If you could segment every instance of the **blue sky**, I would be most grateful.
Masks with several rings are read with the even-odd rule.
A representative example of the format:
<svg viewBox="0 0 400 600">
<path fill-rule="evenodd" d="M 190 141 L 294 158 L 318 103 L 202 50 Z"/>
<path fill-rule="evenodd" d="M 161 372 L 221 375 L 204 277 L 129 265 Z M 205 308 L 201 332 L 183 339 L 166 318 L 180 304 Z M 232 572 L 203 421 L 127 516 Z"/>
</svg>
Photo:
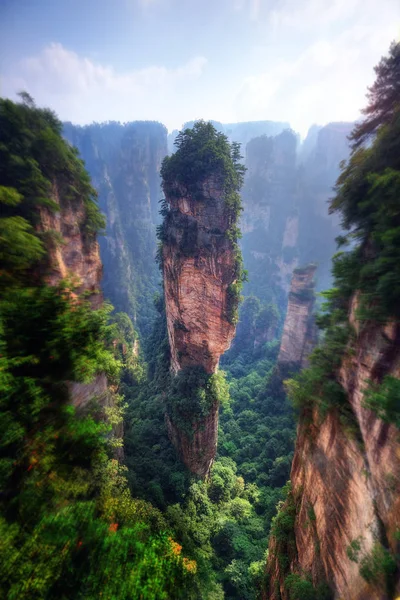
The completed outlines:
<svg viewBox="0 0 400 600">
<path fill-rule="evenodd" d="M 0 95 L 14 98 L 18 90 L 24 89 L 32 94 L 38 104 L 50 106 L 64 119 L 83 124 L 93 121 L 150 119 L 162 121 L 169 129 L 179 128 L 185 121 L 198 118 L 213 119 L 225 122 L 266 119 L 287 121 L 304 136 L 311 123 L 325 124 L 330 121 L 356 119 L 365 103 L 366 87 L 374 80 L 373 67 L 386 52 L 391 41 L 400 37 L 400 0 L 0 0 Z"/>
</svg>

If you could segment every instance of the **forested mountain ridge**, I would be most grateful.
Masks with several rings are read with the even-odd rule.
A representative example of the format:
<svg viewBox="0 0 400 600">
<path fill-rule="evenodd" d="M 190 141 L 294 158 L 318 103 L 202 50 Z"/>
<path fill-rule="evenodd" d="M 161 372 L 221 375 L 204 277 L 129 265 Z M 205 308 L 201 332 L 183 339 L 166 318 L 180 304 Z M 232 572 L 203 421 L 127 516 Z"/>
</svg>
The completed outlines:
<svg viewBox="0 0 400 600">
<path fill-rule="evenodd" d="M 290 600 L 300 598 L 392 599 L 399 595 L 400 456 L 399 423 L 400 405 L 399 268 L 400 228 L 400 108 L 397 94 L 400 84 L 400 44 L 392 44 L 389 55 L 376 67 L 377 81 L 370 91 L 366 122 L 356 126 L 352 134 L 353 151 L 338 180 L 330 208 L 340 214 L 346 233 L 339 241 L 344 248 L 333 259 L 334 288 L 325 294 L 325 310 L 317 320 L 324 331 L 323 339 L 310 358 L 310 366 L 287 383 L 290 396 L 301 413 L 287 499 L 272 524 L 265 598 Z M 363 142 L 369 137 L 374 139 L 367 148 Z"/>
<path fill-rule="evenodd" d="M 351 123 L 331 123 L 322 128 L 312 128 L 303 144 L 299 146 L 296 133 L 288 129 L 275 136 L 262 136 L 252 139 L 246 146 L 246 163 L 247 170 L 243 191 L 243 214 L 241 222 L 243 237 L 241 244 L 245 263 L 250 275 L 249 282 L 244 289 L 245 295 L 255 295 L 265 302 L 275 302 L 283 314 L 286 309 L 287 298 L 293 269 L 312 262 L 317 265 L 316 284 L 318 292 L 331 285 L 330 262 L 335 249 L 335 239 L 341 232 L 339 220 L 334 216 L 328 214 L 328 201 L 332 194 L 332 189 L 339 173 L 339 162 L 347 158 L 349 151 L 347 136 L 351 130 Z"/>
</svg>

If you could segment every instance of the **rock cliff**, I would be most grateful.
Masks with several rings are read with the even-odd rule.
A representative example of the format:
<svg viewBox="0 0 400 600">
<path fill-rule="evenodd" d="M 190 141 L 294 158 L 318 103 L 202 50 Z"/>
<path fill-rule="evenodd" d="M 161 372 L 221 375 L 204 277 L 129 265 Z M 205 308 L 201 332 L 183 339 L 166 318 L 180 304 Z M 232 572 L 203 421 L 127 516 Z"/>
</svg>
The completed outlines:
<svg viewBox="0 0 400 600">
<path fill-rule="evenodd" d="M 102 273 L 102 265 L 99 252 L 99 245 L 95 237 L 86 233 L 85 226 L 87 215 L 83 199 L 71 201 L 60 191 L 58 181 L 54 180 L 51 198 L 59 208 L 56 212 L 43 207 L 39 209 L 40 214 L 37 229 L 46 237 L 46 233 L 51 235 L 47 242 L 48 260 L 43 274 L 46 282 L 50 285 L 57 285 L 62 279 L 71 279 L 76 286 L 76 294 L 87 292 L 94 308 L 100 307 L 102 300 L 100 288 Z"/>
<path fill-rule="evenodd" d="M 41 275 L 48 285 L 56 285 L 66 279 L 72 281 L 75 287 L 74 294 L 80 295 L 86 292 L 94 309 L 99 308 L 104 300 L 100 289 L 102 273 L 102 268 L 97 237 L 86 231 L 87 211 L 83 198 L 70 200 L 57 179 L 53 181 L 51 199 L 59 207 L 57 211 L 51 210 L 40 206 L 37 228 L 46 241 L 47 247 L 47 257 Z M 104 406 L 112 402 L 112 395 L 108 390 L 107 379 L 104 373 L 99 373 L 90 384 L 86 384 L 75 382 L 68 382 L 69 395 L 73 404 L 79 408 L 83 408 L 94 398 Z"/>
<path fill-rule="evenodd" d="M 287 311 L 284 326 L 278 358 L 278 365 L 296 369 L 307 366 L 307 358 L 316 342 L 316 329 L 314 321 L 313 311 L 315 300 L 314 285 L 314 277 L 316 268 L 313 264 L 307 267 L 294 269 L 289 295 Z"/>
<path fill-rule="evenodd" d="M 167 196 L 171 211 L 166 232 L 167 240 L 163 247 L 163 269 L 168 333 L 171 352 L 171 364 L 175 373 L 184 367 L 201 365 L 210 374 L 215 372 L 221 355 L 229 346 L 235 331 L 235 326 L 229 319 L 229 286 L 235 281 L 235 259 L 232 243 L 226 235 L 230 224 L 225 205 L 223 188 L 213 176 L 201 185 L 202 200 L 198 201 L 180 189 L 181 197 Z M 186 250 L 191 244 L 197 249 L 193 255 Z"/>
<path fill-rule="evenodd" d="M 291 475 L 292 493 L 284 508 L 293 503 L 293 528 L 285 547 L 276 535 L 270 543 L 268 568 L 269 582 L 265 598 L 290 600 L 286 576 L 291 573 L 309 577 L 315 586 L 328 581 L 334 599 L 355 600 L 389 600 L 400 593 L 399 572 L 394 568 L 387 572 L 399 550 L 400 496 L 400 451 L 399 432 L 395 425 L 384 422 L 363 404 L 367 382 L 381 382 L 386 375 L 400 378 L 400 330 L 398 322 L 360 328 L 355 319 L 357 293 L 352 300 L 350 320 L 355 326 L 357 336 L 352 351 L 343 359 L 338 378 L 343 387 L 348 404 L 349 412 L 347 419 L 334 408 L 323 419 L 315 407 L 303 414 L 300 421 Z M 286 556 L 287 563 L 283 567 L 282 556 Z"/>
<path fill-rule="evenodd" d="M 104 294 L 118 310 L 129 314 L 141 334 L 146 335 L 150 333 L 156 313 L 153 304 L 153 296 L 158 290 L 160 279 L 158 270 L 154 260 L 156 252 L 156 227 L 159 222 L 159 202 L 161 198 L 160 166 L 167 153 L 167 129 L 157 122 L 135 122 L 124 124 L 110 122 L 80 127 L 64 123 L 64 137 L 79 149 L 99 196 L 99 206 L 107 218 L 106 235 L 100 238 L 100 253 L 104 268 L 102 287 Z"/>
<path fill-rule="evenodd" d="M 212 125 L 200 122 L 191 131 L 186 130 L 180 140 L 177 152 L 165 162 L 163 169 L 163 186 L 165 193 L 164 220 L 160 234 L 162 244 L 161 257 L 163 273 L 167 326 L 171 358 L 171 370 L 175 375 L 182 370 L 189 372 L 204 372 L 206 377 L 201 384 L 207 396 L 211 376 L 216 372 L 221 354 L 229 347 L 235 332 L 236 313 L 242 276 L 240 254 L 236 242 L 236 222 L 240 208 L 240 198 L 237 192 L 241 184 L 241 167 L 235 163 L 232 149 L 224 136 L 216 131 Z M 194 473 L 204 477 L 208 472 L 216 451 L 219 403 L 217 396 L 207 400 L 207 411 L 202 407 L 190 414 L 183 405 L 176 414 L 167 410 L 167 422 L 170 438 L 178 449 L 185 464 Z M 225 156 L 226 162 L 222 165 L 217 153 L 218 148 Z M 213 150 L 204 152 L 204 145 L 208 141 Z M 188 390 L 190 396 L 195 394 L 194 390 Z"/>
<path fill-rule="evenodd" d="M 249 282 L 244 289 L 245 295 L 256 295 L 263 301 L 276 303 L 283 313 L 285 309 L 292 271 L 299 264 L 318 263 L 316 287 L 318 291 L 328 288 L 331 282 L 330 261 L 335 251 L 335 239 L 340 233 L 339 221 L 335 215 L 329 215 L 327 203 L 332 194 L 332 190 L 339 172 L 339 163 L 348 157 L 349 150 L 347 136 L 352 128 L 350 123 L 332 123 L 322 128 L 312 127 L 306 139 L 301 146 L 295 133 L 289 129 L 255 137 L 249 140 L 246 147 L 246 164 L 247 170 L 243 191 L 243 201 L 244 209 L 241 226 L 243 233 L 241 244 L 245 263 L 249 273 Z"/>
</svg>

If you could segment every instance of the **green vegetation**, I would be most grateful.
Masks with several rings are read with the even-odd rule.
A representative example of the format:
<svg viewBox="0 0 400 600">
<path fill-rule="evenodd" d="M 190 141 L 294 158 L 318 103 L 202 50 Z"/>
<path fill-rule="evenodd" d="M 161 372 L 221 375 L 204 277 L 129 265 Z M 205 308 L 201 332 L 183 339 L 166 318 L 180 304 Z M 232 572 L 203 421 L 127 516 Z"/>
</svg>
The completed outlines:
<svg viewBox="0 0 400 600">
<path fill-rule="evenodd" d="M 332 593 L 328 585 L 324 583 L 319 584 L 315 587 L 312 582 L 311 579 L 304 576 L 300 576 L 299 574 L 292 573 L 285 578 L 285 586 L 289 593 L 289 600 L 332 600 Z"/>
<path fill-rule="evenodd" d="M 211 122 L 197 121 L 191 129 L 186 129 L 180 132 L 175 140 L 176 152 L 170 156 L 164 159 L 161 171 L 164 189 L 166 194 L 179 197 L 183 194 L 189 194 L 198 200 L 203 200 L 202 185 L 209 177 L 215 176 L 217 185 L 223 185 L 226 206 L 232 211 L 232 218 L 238 219 L 241 209 L 239 191 L 243 183 L 245 168 L 241 164 L 240 145 L 236 143 L 230 145 L 226 136 L 216 130 Z"/>
<path fill-rule="evenodd" d="M 170 527 L 182 544 L 186 555 L 197 563 L 198 598 L 213 598 L 235 600 L 255 600 L 264 577 L 265 557 L 271 520 L 282 497 L 282 487 L 288 479 L 293 448 L 294 428 L 290 407 L 283 402 L 284 394 L 281 387 L 273 385 L 272 373 L 278 349 L 277 342 L 261 343 L 254 351 L 245 342 L 247 327 L 242 327 L 240 323 L 251 320 L 259 328 L 260 334 L 277 320 L 276 308 L 257 306 L 257 301 L 248 299 L 242 306 L 239 326 L 243 340 L 224 357 L 223 365 L 230 388 L 228 403 L 226 383 L 221 373 L 211 377 L 198 369 L 183 370 L 172 382 L 169 370 L 169 354 L 163 301 L 160 297 L 156 303 L 161 315 L 147 344 L 158 353 L 147 362 L 147 376 L 137 388 L 123 387 L 127 406 L 125 434 L 125 456 L 130 486 L 134 494 L 156 505 L 164 514 Z M 207 410 L 209 400 L 216 396 L 225 401 L 221 409 L 218 454 L 208 481 L 200 481 L 185 470 L 168 438 L 164 417 L 165 403 L 172 411 L 190 406 L 189 412 Z M 219 382 L 219 390 L 212 391 L 211 384 Z M 246 308 L 256 305 L 250 316 Z M 174 418 L 180 419 L 180 413 L 176 412 Z"/>
<path fill-rule="evenodd" d="M 359 570 L 360 574 L 367 583 L 387 593 L 389 597 L 392 597 L 394 590 L 394 577 L 397 570 L 397 564 L 396 559 L 392 554 L 389 549 L 385 547 L 377 540 L 372 547 L 371 551 L 367 553 L 363 549 L 363 538 L 359 537 L 351 542 L 347 549 L 347 556 L 354 562 L 359 564 Z"/>
<path fill-rule="evenodd" d="M 63 195 L 59 202 L 82 202 L 76 207 L 87 216 L 80 224 L 82 234 L 90 237 L 95 232 L 98 210 L 85 177 L 81 178 L 82 165 L 60 137 L 57 119 L 48 111 L 36 108 L 27 96 L 24 105 L 1 101 L 0 116 L 2 133 L 0 178 L 3 209 L 0 220 L 2 268 L 0 294 L 0 479 L 2 493 L 0 500 L 0 588 L 2 597 L 23 599 L 82 598 L 131 598 L 140 596 L 149 600 L 174 597 L 190 598 L 197 564 L 181 554 L 182 547 L 175 542 L 161 513 L 146 502 L 131 498 L 126 481 L 126 471 L 113 457 L 120 444 L 117 433 L 122 417 L 121 399 L 115 392 L 121 375 L 138 379 L 132 353 L 124 360 L 128 345 L 133 341 L 131 324 L 123 314 L 109 320 L 110 306 L 94 311 L 87 299 L 78 297 L 72 281 L 53 287 L 46 286 L 37 270 L 38 263 L 46 256 L 45 243 L 36 229 L 41 207 L 55 210 L 49 177 Z M 98 390 L 91 400 L 76 408 L 70 402 L 70 382 L 93 383 Z M 96 376 L 105 373 L 110 384 L 107 391 Z"/>
<path fill-rule="evenodd" d="M 364 397 L 364 405 L 375 412 L 385 422 L 395 424 L 400 430 L 400 380 L 392 376 L 386 376 L 383 380 L 381 384 L 372 384 L 366 391 Z"/>
<path fill-rule="evenodd" d="M 7 216 L 18 216 L 26 219 L 34 224 L 38 224 L 40 207 L 53 211 L 61 209 L 56 198 L 62 203 L 74 203 L 82 201 L 86 210 L 81 226 L 88 237 L 92 237 L 105 227 L 104 219 L 98 209 L 96 201 L 97 194 L 91 185 L 90 180 L 82 161 L 78 158 L 76 149 L 68 145 L 61 137 L 62 124 L 50 109 L 37 109 L 28 94 L 22 93 L 23 103 L 16 104 L 9 100 L 0 99 L 0 129 L 2 133 L 0 148 L 0 173 L 1 199 L 8 207 Z M 12 192 L 5 192 L 3 187 L 12 188 Z"/>
<path fill-rule="evenodd" d="M 349 249 L 338 252 L 333 259 L 334 288 L 323 294 L 326 300 L 317 324 L 325 331 L 322 344 L 316 349 L 310 359 L 311 367 L 300 373 L 297 378 L 288 382 L 289 394 L 296 408 L 305 409 L 317 403 L 323 414 L 330 407 L 336 406 L 348 421 L 352 421 L 352 414 L 337 378 L 337 372 L 345 353 L 351 354 L 353 334 L 348 318 L 351 298 L 357 293 L 357 305 L 355 315 L 361 329 L 367 327 L 372 323 L 384 323 L 399 316 L 400 274 L 400 141 L 400 108 L 396 103 L 399 73 L 398 68 L 399 44 L 391 46 L 390 57 L 383 59 L 376 69 L 378 77 L 371 91 L 371 103 L 365 112 L 371 117 L 362 124 L 356 127 L 352 136 L 355 143 L 354 149 L 337 182 L 336 194 L 331 202 L 330 211 L 341 213 L 343 226 L 349 233 L 337 239 L 340 246 L 351 244 Z M 366 404 L 386 421 L 398 423 L 398 381 L 389 377 L 379 388 L 375 386 L 366 394 Z M 361 144 L 371 133 L 376 133 L 374 141 L 368 148 Z"/>
<path fill-rule="evenodd" d="M 360 574 L 367 582 L 387 590 L 390 595 L 394 592 L 394 575 L 397 570 L 396 560 L 387 549 L 377 542 L 374 545 L 371 552 L 363 557 L 360 562 Z"/>
<path fill-rule="evenodd" d="M 167 411 L 174 424 L 187 433 L 189 437 L 193 434 L 192 427 L 195 423 L 201 422 L 209 413 L 212 407 L 216 405 L 226 406 L 229 401 L 229 393 L 227 384 L 223 372 L 220 371 L 211 375 L 207 374 L 202 367 L 187 367 L 179 372 L 176 376 L 171 378 L 170 385 L 166 393 L 166 403 Z"/>
<path fill-rule="evenodd" d="M 398 107 L 400 92 L 400 43 L 392 42 L 388 56 L 383 57 L 378 65 L 374 68 L 376 75 L 376 80 L 369 90 L 369 105 L 362 111 L 366 118 L 362 122 L 356 125 L 350 137 L 353 142 L 354 148 L 358 147 L 370 139 L 384 125 L 390 124 Z"/>
</svg>

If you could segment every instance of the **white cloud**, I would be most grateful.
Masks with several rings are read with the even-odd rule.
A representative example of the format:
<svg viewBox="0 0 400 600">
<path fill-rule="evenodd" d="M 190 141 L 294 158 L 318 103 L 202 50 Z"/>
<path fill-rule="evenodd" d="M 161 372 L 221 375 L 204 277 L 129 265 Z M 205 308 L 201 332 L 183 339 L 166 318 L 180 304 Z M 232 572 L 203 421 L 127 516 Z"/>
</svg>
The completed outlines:
<svg viewBox="0 0 400 600">
<path fill-rule="evenodd" d="M 118 73 L 111 67 L 102 65 L 65 48 L 61 44 L 53 43 L 44 49 L 39 55 L 25 59 L 18 65 L 13 67 L 13 72 L 5 76 L 3 95 L 13 97 L 21 90 L 26 90 L 33 96 L 39 105 L 47 105 L 54 109 L 62 119 L 67 119 L 77 123 L 117 119 L 123 121 L 138 119 L 160 119 L 167 123 L 171 120 L 174 104 L 178 106 L 182 92 L 202 75 L 207 62 L 203 56 L 195 57 L 179 67 L 173 69 L 160 66 L 153 66 L 124 73 Z M 178 124 L 182 119 L 176 115 Z"/>
<path fill-rule="evenodd" d="M 234 0 L 234 10 L 239 11 L 245 11 L 252 20 L 255 20 L 259 18 L 261 9 L 263 8 L 263 0 Z"/>
<path fill-rule="evenodd" d="M 303 35 L 306 31 L 309 44 L 302 52 L 291 60 L 279 56 L 273 43 L 257 49 L 257 62 L 265 65 L 264 70 L 243 79 L 237 94 L 235 106 L 237 119 L 262 119 L 289 120 L 294 128 L 304 136 L 312 122 L 324 124 L 330 121 L 351 120 L 358 118 L 360 109 L 365 106 L 367 86 L 372 84 L 374 79 L 373 67 L 388 50 L 389 44 L 399 33 L 400 4 L 391 0 L 381 0 L 381 8 L 377 8 L 376 0 L 335 0 L 331 3 L 321 0 L 284 0 L 281 9 L 274 11 L 270 21 L 269 30 L 274 37 L 290 40 L 294 35 L 293 28 L 303 28 L 295 35 Z M 345 22 L 346 27 L 333 27 L 339 23 Z M 322 27 L 329 24 L 330 28 Z"/>
</svg>

